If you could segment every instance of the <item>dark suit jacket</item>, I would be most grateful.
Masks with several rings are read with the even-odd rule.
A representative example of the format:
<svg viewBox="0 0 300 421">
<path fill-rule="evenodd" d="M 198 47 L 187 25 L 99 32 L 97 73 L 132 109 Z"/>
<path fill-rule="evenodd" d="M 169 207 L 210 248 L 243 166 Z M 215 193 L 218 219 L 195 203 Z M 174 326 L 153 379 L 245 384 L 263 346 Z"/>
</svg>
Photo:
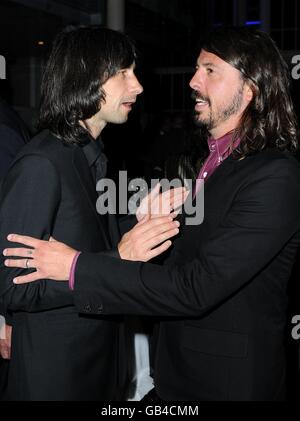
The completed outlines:
<svg viewBox="0 0 300 421">
<path fill-rule="evenodd" d="M 13 312 L 12 356 L 9 377 L 9 387 L 10 399 L 17 400 L 98 400 L 119 399 L 122 373 L 118 374 L 120 368 L 119 353 L 120 341 L 119 330 L 120 326 L 119 319 L 97 316 L 78 315 L 73 305 L 73 296 L 67 285 L 44 280 L 35 283 L 19 286 L 13 285 L 12 280 L 17 274 L 26 273 L 21 269 L 8 269 L 3 266 L 3 257 L 0 259 L 0 298 L 6 311 Z M 107 226 L 96 212 L 96 191 L 95 184 L 82 149 L 78 146 L 66 146 L 46 130 L 33 139 L 21 152 L 10 169 L 2 185 L 0 211 L 0 248 L 8 247 L 6 237 L 9 232 L 22 233 L 45 239 L 51 235 L 79 250 L 94 252 L 112 249 L 112 244 Z"/>
<path fill-rule="evenodd" d="M 13 160 L 18 152 L 25 144 L 29 139 L 29 133 L 24 123 L 18 115 L 5 101 L 0 98 L 0 182 L 6 173 Z M 8 360 L 2 360 L 0 357 L 0 400 L 5 399 L 5 392 L 7 380 L 8 366 Z M 0 315 L 3 313 L 0 304 Z M 5 321 L 12 323 L 9 318 Z"/>
<path fill-rule="evenodd" d="M 181 235 L 164 267 L 148 263 L 126 262 L 105 256 L 83 253 L 77 263 L 74 300 L 78 311 L 93 313 L 101 305 L 103 314 L 135 314 L 160 316 L 162 320 L 155 336 L 156 347 L 155 358 L 155 384 L 160 397 L 167 400 L 275 400 L 284 398 L 285 368 L 284 331 L 286 324 L 287 297 L 286 288 L 300 240 L 300 175 L 299 164 L 291 157 L 284 153 L 268 150 L 240 161 L 229 157 L 208 180 L 205 186 L 205 218 L 203 224 L 196 226 L 182 226 Z"/>
<path fill-rule="evenodd" d="M 16 112 L 4 101 L 0 99 L 0 179 L 5 175 L 11 163 L 20 149 L 25 143 L 29 141 L 29 134 L 27 129 L 25 125 Z"/>
</svg>

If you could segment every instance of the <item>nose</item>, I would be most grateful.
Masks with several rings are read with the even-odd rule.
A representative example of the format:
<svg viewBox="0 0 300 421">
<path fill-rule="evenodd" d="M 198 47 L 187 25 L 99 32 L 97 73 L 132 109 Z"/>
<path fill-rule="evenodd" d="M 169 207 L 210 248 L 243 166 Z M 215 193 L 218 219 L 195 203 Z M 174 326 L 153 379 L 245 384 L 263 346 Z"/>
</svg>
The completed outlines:
<svg viewBox="0 0 300 421">
<path fill-rule="evenodd" d="M 140 83 L 136 76 L 137 75 L 133 75 L 132 86 L 132 91 L 137 95 L 141 94 L 143 91 L 143 87 Z"/>
<path fill-rule="evenodd" d="M 200 69 L 198 69 L 195 73 L 190 82 L 189 85 L 193 90 L 199 91 L 200 90 L 201 80 Z"/>
</svg>

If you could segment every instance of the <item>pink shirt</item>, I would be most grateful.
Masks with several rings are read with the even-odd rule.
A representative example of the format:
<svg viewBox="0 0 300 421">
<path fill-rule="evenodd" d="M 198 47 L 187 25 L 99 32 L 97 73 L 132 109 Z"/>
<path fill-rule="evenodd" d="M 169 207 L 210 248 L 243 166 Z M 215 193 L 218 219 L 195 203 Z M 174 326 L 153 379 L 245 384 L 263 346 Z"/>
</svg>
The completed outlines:
<svg viewBox="0 0 300 421">
<path fill-rule="evenodd" d="M 196 195 L 199 189 L 200 185 L 200 180 L 204 180 L 204 183 L 208 179 L 220 164 L 231 154 L 233 150 L 237 148 L 240 142 L 240 139 L 237 139 L 231 147 L 232 139 L 233 132 L 232 131 L 217 139 L 212 138 L 211 136 L 208 140 L 208 144 L 210 153 L 208 157 L 204 163 L 198 175 L 196 182 L 196 186 L 194 196 Z"/>
<path fill-rule="evenodd" d="M 75 255 L 71 266 L 69 278 L 69 288 L 72 290 L 74 290 L 75 275 L 75 271 L 76 265 L 78 258 L 81 253 L 82 252 L 77 252 L 76 255 Z"/>
</svg>

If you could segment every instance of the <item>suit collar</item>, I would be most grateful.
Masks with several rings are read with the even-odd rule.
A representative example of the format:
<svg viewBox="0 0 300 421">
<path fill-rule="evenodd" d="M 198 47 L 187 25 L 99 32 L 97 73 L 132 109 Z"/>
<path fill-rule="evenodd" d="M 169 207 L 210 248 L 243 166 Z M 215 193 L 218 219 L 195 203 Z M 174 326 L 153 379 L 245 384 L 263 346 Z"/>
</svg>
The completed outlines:
<svg viewBox="0 0 300 421">
<path fill-rule="evenodd" d="M 216 192 L 214 189 L 216 183 L 217 183 L 221 182 L 220 186 L 223 186 L 226 181 L 226 179 L 234 172 L 236 161 L 231 157 L 233 156 L 229 156 L 221 165 L 216 168 L 216 169 L 211 175 L 202 187 L 203 189 L 204 187 L 204 200 L 206 200 L 207 196 L 211 194 L 215 194 Z M 196 196 L 192 198 L 192 202 L 193 206 L 195 206 Z"/>
</svg>

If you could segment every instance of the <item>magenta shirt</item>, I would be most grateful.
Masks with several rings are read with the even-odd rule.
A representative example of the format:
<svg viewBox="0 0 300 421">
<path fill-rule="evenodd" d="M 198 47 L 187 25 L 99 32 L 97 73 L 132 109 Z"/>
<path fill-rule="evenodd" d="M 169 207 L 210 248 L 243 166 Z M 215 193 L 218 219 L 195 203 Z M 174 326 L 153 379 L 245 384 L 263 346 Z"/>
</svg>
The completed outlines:
<svg viewBox="0 0 300 421">
<path fill-rule="evenodd" d="M 196 195 L 198 191 L 201 184 L 199 180 L 204 180 L 204 182 L 209 178 L 220 164 L 231 154 L 233 150 L 237 148 L 240 142 L 240 139 L 237 139 L 234 143 L 231 149 L 232 137 L 233 133 L 232 131 L 217 139 L 212 138 L 211 136 L 208 140 L 208 145 L 210 153 L 208 157 L 204 163 L 198 175 L 196 182 L 196 186 L 194 196 Z"/>
</svg>

